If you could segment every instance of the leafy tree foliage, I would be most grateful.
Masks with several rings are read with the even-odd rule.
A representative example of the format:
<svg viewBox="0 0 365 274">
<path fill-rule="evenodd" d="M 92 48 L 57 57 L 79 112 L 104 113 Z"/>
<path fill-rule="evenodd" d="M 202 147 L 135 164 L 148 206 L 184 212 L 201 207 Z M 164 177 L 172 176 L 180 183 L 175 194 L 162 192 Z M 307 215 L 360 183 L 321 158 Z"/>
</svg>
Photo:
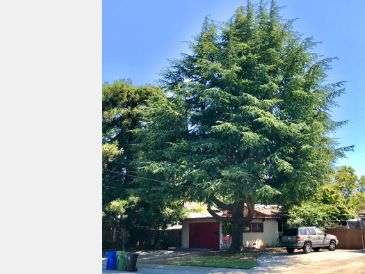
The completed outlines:
<svg viewBox="0 0 365 274">
<path fill-rule="evenodd" d="M 289 217 L 287 224 L 292 227 L 303 226 L 310 226 L 315 225 L 323 228 L 329 225 L 330 220 L 329 215 L 331 213 L 332 207 L 326 204 L 322 204 L 317 202 L 310 201 L 306 201 L 298 205 L 294 206 L 290 209 L 288 217 Z"/>
<path fill-rule="evenodd" d="M 292 226 L 307 225 L 318 225 L 324 227 L 329 225 L 331 221 L 340 220 L 346 220 L 356 216 L 362 206 L 365 206 L 365 197 L 364 193 L 360 191 L 362 183 L 362 179 L 358 179 L 353 168 L 345 166 L 340 168 L 334 173 L 332 181 L 320 187 L 315 194 L 310 200 L 302 202 L 300 205 L 293 206 L 289 211 L 289 217 L 288 224 Z"/>
<path fill-rule="evenodd" d="M 359 192 L 365 193 L 365 177 L 364 175 L 360 177 L 358 181 L 358 191 L 361 191 Z"/>
<path fill-rule="evenodd" d="M 358 178 L 353 168 L 347 166 L 343 166 L 338 169 L 335 174 L 334 179 L 334 183 L 338 185 L 338 188 L 345 200 L 347 205 L 354 214 L 357 214 L 361 208 L 365 206 L 365 192 L 364 183 L 365 179 L 363 175 L 359 178 Z"/>
<path fill-rule="evenodd" d="M 345 199 L 342 195 L 337 184 L 330 183 L 323 186 L 318 189 L 316 193 L 311 200 L 304 201 L 298 205 L 294 205 L 289 211 L 288 217 L 289 217 L 287 224 L 290 226 L 306 226 L 315 225 L 321 227 L 325 227 L 331 224 L 332 221 L 337 220 L 345 220 L 351 217 L 351 211 L 348 207 Z"/>
<path fill-rule="evenodd" d="M 110 202 L 105 208 L 103 214 L 103 229 L 105 230 L 109 228 L 116 228 L 118 231 L 118 236 L 117 242 L 122 244 L 124 250 L 125 245 L 127 242 L 129 234 L 128 233 L 126 221 L 128 220 L 128 213 L 132 211 L 137 204 L 139 200 L 137 197 L 132 196 L 125 200 L 117 199 Z"/>
<path fill-rule="evenodd" d="M 356 188 L 358 183 L 358 179 L 353 168 L 345 166 L 340 168 L 336 171 L 334 178 L 334 181 L 337 185 L 342 194 L 342 196 L 347 200 L 345 201 L 349 201 L 349 200 Z"/>
<path fill-rule="evenodd" d="M 104 207 L 103 216 L 103 226 L 104 232 L 114 227 L 118 232 L 117 244 L 121 244 L 124 246 L 128 241 L 130 234 L 134 234 L 133 232 L 137 230 L 147 230 L 165 228 L 170 224 L 176 223 L 178 219 L 179 221 L 185 213 L 183 208 L 179 202 L 166 203 L 161 198 L 159 202 L 148 200 L 144 195 L 136 196 L 132 195 L 124 199 L 116 199 L 111 201 Z M 130 243 L 131 245 L 136 243 Z"/>
<path fill-rule="evenodd" d="M 249 0 L 246 7 L 239 7 L 231 20 L 219 26 L 211 20 L 205 19 L 201 32 L 191 44 L 191 53 L 173 62 L 164 74 L 163 83 L 168 98 L 154 102 L 146 114 L 140 141 L 140 175 L 156 179 L 152 189 L 167 196 L 208 203 L 208 210 L 217 220 L 232 223 L 232 251 L 237 251 L 242 243 L 243 227 L 252 220 L 255 202 L 275 201 L 287 206 L 312 196 L 317 187 L 328 181 L 334 159 L 342 155 L 345 149 L 338 149 L 328 134 L 344 123 L 331 121 L 329 111 L 335 104 L 335 100 L 343 91 L 343 83 L 326 83 L 326 71 L 330 68 L 331 58 L 321 59 L 311 50 L 315 44 L 312 39 L 303 39 L 292 28 L 292 21 L 285 22 L 280 17 L 276 3 L 272 2 L 269 8 L 261 1 L 257 11 Z M 211 206 L 232 212 L 232 217 L 220 217 Z M 243 206 L 247 204 L 248 214 L 244 215 Z"/>
</svg>

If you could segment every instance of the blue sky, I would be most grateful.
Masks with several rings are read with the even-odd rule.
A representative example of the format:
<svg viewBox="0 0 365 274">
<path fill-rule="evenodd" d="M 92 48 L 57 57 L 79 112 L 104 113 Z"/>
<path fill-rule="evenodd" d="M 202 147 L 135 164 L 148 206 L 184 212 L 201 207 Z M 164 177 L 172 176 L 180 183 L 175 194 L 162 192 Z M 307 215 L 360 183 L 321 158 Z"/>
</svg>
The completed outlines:
<svg viewBox="0 0 365 274">
<path fill-rule="evenodd" d="M 200 30 L 205 15 L 217 21 L 226 21 L 231 17 L 237 7 L 246 3 L 246 1 L 198 0 L 173 1 L 169 0 L 103 0 L 103 53 L 103 82 L 112 82 L 116 80 L 130 78 L 135 85 L 153 84 L 157 80 L 162 69 L 168 67 L 168 59 L 178 58 L 182 52 L 188 52 L 187 41 L 191 41 Z M 361 0 L 344 1 L 340 0 L 277 0 L 278 5 L 283 7 L 280 14 L 286 19 L 298 18 L 293 28 L 305 36 L 313 36 L 315 40 L 323 42 L 315 48 L 316 52 L 328 57 L 339 57 L 333 64 L 333 68 L 329 73 L 329 81 L 346 81 L 346 93 L 338 101 L 339 105 L 332 113 L 334 120 L 349 120 L 348 124 L 339 130 L 333 135 L 341 146 L 355 145 L 355 152 L 347 152 L 347 158 L 340 159 L 337 164 L 351 166 L 356 169 L 357 175 L 365 175 L 365 131 L 364 127 L 365 119 L 365 91 L 365 34 L 363 18 L 365 7 L 365 1 Z"/>
</svg>

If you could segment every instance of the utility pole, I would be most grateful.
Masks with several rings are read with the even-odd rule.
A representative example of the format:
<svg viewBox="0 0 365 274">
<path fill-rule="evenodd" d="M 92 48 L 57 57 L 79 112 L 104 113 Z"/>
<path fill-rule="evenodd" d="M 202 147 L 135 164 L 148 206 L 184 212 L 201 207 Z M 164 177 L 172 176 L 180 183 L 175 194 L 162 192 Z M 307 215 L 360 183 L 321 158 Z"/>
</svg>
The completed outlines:
<svg viewBox="0 0 365 274">
<path fill-rule="evenodd" d="M 364 238 L 363 227 L 362 223 L 363 225 L 363 221 L 361 217 L 360 216 L 359 214 L 358 216 L 359 221 L 360 219 L 360 230 L 362 242 L 362 251 L 365 251 L 364 242 Z"/>
</svg>

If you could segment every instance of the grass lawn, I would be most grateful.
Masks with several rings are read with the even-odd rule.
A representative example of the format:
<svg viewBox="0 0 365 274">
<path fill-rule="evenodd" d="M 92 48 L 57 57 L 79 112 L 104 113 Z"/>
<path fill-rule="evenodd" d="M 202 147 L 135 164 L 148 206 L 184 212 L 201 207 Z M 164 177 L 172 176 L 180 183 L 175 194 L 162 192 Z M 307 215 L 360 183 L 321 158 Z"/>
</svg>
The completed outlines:
<svg viewBox="0 0 365 274">
<path fill-rule="evenodd" d="M 178 256 L 164 258 L 143 260 L 143 263 L 167 264 L 176 265 L 193 266 L 216 267 L 231 268 L 248 269 L 257 266 L 256 257 L 254 254 L 220 254 L 222 253 L 215 254 L 211 254 L 194 254 Z"/>
</svg>

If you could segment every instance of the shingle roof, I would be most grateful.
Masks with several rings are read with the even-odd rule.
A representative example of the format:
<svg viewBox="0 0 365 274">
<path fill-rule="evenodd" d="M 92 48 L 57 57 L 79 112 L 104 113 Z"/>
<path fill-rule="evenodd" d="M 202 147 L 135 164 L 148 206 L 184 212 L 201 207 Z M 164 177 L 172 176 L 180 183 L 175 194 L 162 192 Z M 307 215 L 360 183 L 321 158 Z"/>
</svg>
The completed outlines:
<svg viewBox="0 0 365 274">
<path fill-rule="evenodd" d="M 192 219 L 209 218 L 213 218 L 211 214 L 207 212 L 189 212 L 187 218 L 188 219 Z M 217 212 L 218 215 L 222 215 L 224 213 L 222 212 Z"/>
<path fill-rule="evenodd" d="M 262 205 L 259 204 L 255 205 L 255 211 L 254 218 L 277 218 L 281 217 L 280 211 L 280 207 L 277 205 Z M 187 219 L 210 218 L 213 218 L 211 214 L 207 212 L 190 212 L 188 215 Z M 230 213 L 228 212 L 217 211 L 218 216 L 219 215 L 230 215 Z M 194 208 L 194 202 L 189 202 L 188 206 L 186 206 L 187 208 L 192 209 Z"/>
<path fill-rule="evenodd" d="M 280 215 L 280 207 L 276 205 L 255 205 L 255 211 L 263 214 L 269 216 L 275 216 Z"/>
</svg>

